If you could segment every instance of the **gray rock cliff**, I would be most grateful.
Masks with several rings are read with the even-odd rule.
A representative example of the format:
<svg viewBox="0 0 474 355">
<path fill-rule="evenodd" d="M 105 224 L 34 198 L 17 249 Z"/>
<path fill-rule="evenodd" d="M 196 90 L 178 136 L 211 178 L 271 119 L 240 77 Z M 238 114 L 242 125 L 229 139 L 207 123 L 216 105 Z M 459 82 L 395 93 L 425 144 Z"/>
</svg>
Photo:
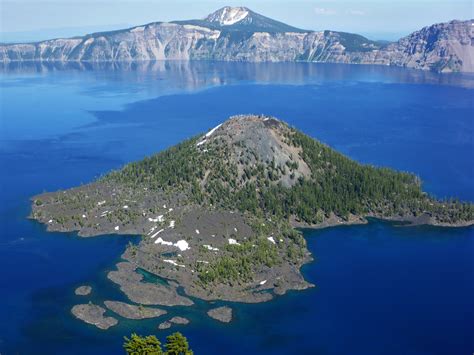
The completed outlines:
<svg viewBox="0 0 474 355">
<path fill-rule="evenodd" d="M 122 30 L 92 34 L 68 39 L 53 39 L 35 43 L 15 44 L 0 44 L 0 62 L 6 63 L 14 61 L 85 61 L 96 62 L 168 60 L 209 60 L 263 62 L 298 61 L 390 65 L 444 72 L 474 72 L 474 36 L 472 26 L 473 20 L 463 21 L 456 21 L 428 26 L 401 39 L 397 43 L 385 44 L 369 40 L 360 35 L 333 31 L 322 31 L 318 32 L 302 30 L 265 17 L 243 7 L 224 7 L 202 20 L 167 22 L 157 22 Z"/>
</svg>

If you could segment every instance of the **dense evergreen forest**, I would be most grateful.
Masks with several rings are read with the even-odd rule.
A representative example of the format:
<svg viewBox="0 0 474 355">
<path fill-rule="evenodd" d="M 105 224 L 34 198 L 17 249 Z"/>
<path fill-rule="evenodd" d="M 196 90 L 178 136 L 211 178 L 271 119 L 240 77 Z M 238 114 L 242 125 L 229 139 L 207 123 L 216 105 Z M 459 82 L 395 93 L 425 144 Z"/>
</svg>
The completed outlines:
<svg viewBox="0 0 474 355">
<path fill-rule="evenodd" d="M 293 128 L 288 128 L 284 138 L 288 144 L 300 148 L 300 155 L 282 166 L 275 165 L 274 161 L 259 161 L 257 155 L 247 149 L 246 153 L 236 158 L 233 149 L 219 139 L 207 142 L 205 152 L 197 148 L 198 136 L 141 161 L 128 164 L 122 169 L 111 173 L 103 178 L 106 182 L 123 183 L 134 188 L 145 186 L 149 188 L 186 192 L 191 202 L 226 209 L 235 209 L 261 217 L 270 216 L 287 219 L 292 216 L 301 221 L 311 224 L 321 223 L 332 214 L 346 220 L 350 215 L 386 217 L 417 216 L 424 213 L 432 214 L 440 223 L 453 223 L 474 219 L 474 208 L 472 204 L 452 200 L 439 202 L 422 191 L 420 179 L 412 174 L 357 163 L 318 141 Z M 281 176 L 288 175 L 292 179 L 301 159 L 307 164 L 312 172 L 310 177 L 299 177 L 290 188 L 280 183 Z M 246 156 L 257 158 L 252 160 Z"/>
</svg>

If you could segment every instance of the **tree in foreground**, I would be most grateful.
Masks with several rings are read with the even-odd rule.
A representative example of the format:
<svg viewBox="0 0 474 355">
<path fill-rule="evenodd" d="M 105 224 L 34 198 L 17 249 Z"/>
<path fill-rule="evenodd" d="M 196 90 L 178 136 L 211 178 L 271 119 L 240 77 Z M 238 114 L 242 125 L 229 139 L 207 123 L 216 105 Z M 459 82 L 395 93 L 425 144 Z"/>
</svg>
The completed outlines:
<svg viewBox="0 0 474 355">
<path fill-rule="evenodd" d="M 166 350 L 165 355 L 193 355 L 193 350 L 189 349 L 189 345 L 187 340 L 185 336 L 183 336 L 179 331 L 167 336 L 165 346 Z"/>
<path fill-rule="evenodd" d="M 125 342 L 123 346 L 125 350 L 128 355 L 159 355 L 163 354 L 160 341 L 156 337 L 152 335 L 143 337 L 133 333 L 130 338 L 124 337 Z"/>
</svg>

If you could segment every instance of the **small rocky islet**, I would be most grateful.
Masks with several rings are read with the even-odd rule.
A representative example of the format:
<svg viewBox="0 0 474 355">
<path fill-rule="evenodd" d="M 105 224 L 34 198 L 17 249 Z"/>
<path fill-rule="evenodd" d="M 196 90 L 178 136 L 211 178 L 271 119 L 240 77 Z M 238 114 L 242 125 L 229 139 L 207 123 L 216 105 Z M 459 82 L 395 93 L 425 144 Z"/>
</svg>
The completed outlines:
<svg viewBox="0 0 474 355">
<path fill-rule="evenodd" d="M 176 316 L 166 321 L 159 324 L 158 327 L 159 330 L 163 330 L 171 328 L 174 325 L 172 324 L 179 325 L 186 325 L 190 323 L 190 321 L 186 318 L 180 316 Z"/>
<path fill-rule="evenodd" d="M 440 201 L 422 191 L 420 179 L 412 174 L 357 163 L 276 118 L 256 115 L 234 116 L 203 135 L 192 138 L 162 152 L 114 171 L 89 184 L 68 190 L 34 196 L 31 217 L 46 225 L 49 231 L 77 231 L 80 236 L 89 237 L 107 234 L 141 235 L 140 243 L 128 245 L 115 269 L 108 273 L 108 278 L 118 285 L 131 301 L 142 306 L 193 306 L 192 297 L 210 301 L 218 300 L 253 303 L 267 301 L 290 290 L 303 290 L 311 286 L 300 273 L 301 265 L 313 260 L 302 235 L 296 228 L 301 227 L 315 228 L 367 222 L 366 217 L 442 226 L 466 226 L 474 223 L 474 208 L 472 204 L 449 200 Z M 119 314 L 137 317 L 137 306 L 109 303 Z M 225 307 L 209 311 L 209 316 L 224 322 L 232 317 L 232 311 Z M 92 313 L 92 323 L 96 322 L 99 309 L 82 307 L 77 317 L 83 319 L 87 313 Z M 146 282 L 143 272 L 156 276 L 160 282 Z"/>
<path fill-rule="evenodd" d="M 136 320 L 146 319 L 151 318 L 156 318 L 161 316 L 167 313 L 167 311 L 161 309 L 149 307 L 145 307 L 141 305 L 134 305 L 123 302 L 117 301 L 111 301 L 109 300 L 104 302 L 105 306 L 110 310 L 124 318 Z"/>
<path fill-rule="evenodd" d="M 112 317 L 104 316 L 104 314 L 106 311 L 105 309 L 99 306 L 92 303 L 82 304 L 76 305 L 71 309 L 71 313 L 77 318 L 87 323 L 95 326 L 100 329 L 105 330 L 109 329 L 109 328 L 118 324 L 118 320 Z"/>
<path fill-rule="evenodd" d="M 83 285 L 76 288 L 75 293 L 76 295 L 81 296 L 85 296 L 89 295 L 92 291 L 92 287 L 87 285 Z"/>
<path fill-rule="evenodd" d="M 232 308 L 231 308 L 227 306 L 221 306 L 223 307 L 218 307 L 210 310 L 207 312 L 208 316 L 214 319 L 224 323 L 229 323 L 232 319 L 232 312 L 233 314 Z"/>
</svg>

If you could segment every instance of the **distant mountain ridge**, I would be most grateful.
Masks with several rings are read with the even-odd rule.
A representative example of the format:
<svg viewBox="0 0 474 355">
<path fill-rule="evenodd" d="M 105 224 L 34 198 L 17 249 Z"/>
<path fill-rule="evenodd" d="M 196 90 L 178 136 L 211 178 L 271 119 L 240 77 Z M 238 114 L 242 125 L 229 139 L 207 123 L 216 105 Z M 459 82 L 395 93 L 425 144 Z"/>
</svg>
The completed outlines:
<svg viewBox="0 0 474 355">
<path fill-rule="evenodd" d="M 304 33 L 309 31 L 303 30 L 269 18 L 256 13 L 245 7 L 232 7 L 226 6 L 209 15 L 203 20 L 179 21 L 175 21 L 172 23 L 195 24 L 225 31 L 261 32 L 277 33 L 294 32 Z"/>
<path fill-rule="evenodd" d="M 370 40 L 360 35 L 334 31 L 309 31 L 297 28 L 266 17 L 244 7 L 224 7 L 200 20 L 164 22 L 156 22 L 123 30 L 95 33 L 85 36 L 22 44 L 0 44 L 0 62 L 25 61 L 90 61 L 94 62 L 113 61 L 184 60 L 207 60 L 264 62 L 295 61 L 390 65 L 442 72 L 474 72 L 474 39 L 473 20 L 455 21 L 428 26 L 405 37 L 394 43 L 386 43 Z"/>
</svg>

